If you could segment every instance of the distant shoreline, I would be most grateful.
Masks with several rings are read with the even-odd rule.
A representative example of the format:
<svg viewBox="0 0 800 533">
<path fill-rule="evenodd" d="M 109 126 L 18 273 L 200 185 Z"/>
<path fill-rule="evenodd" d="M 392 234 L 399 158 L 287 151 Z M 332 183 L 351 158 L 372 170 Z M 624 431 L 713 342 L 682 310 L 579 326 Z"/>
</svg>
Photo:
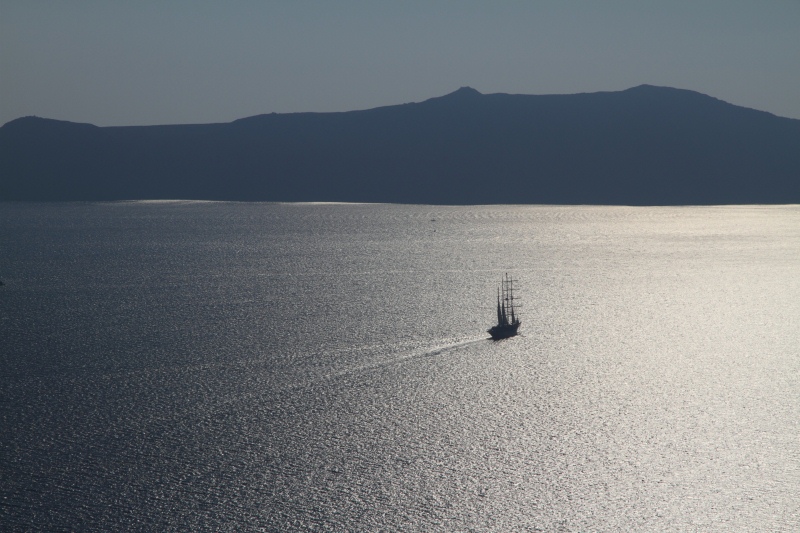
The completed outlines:
<svg viewBox="0 0 800 533">
<path fill-rule="evenodd" d="M 641 86 L 622 91 L 558 95 L 482 94 L 468 87 L 423 102 L 341 113 L 303 113 L 259 115 L 221 124 L 157 126 L 103 127 L 30 117 L 8 122 L 0 130 L 0 200 L 51 201 L 157 201 L 161 198 L 183 198 L 194 201 L 243 201 L 353 203 L 391 203 L 409 205 L 625 205 L 638 206 L 800 204 L 800 121 L 733 105 L 696 92 L 663 87 Z"/>
</svg>

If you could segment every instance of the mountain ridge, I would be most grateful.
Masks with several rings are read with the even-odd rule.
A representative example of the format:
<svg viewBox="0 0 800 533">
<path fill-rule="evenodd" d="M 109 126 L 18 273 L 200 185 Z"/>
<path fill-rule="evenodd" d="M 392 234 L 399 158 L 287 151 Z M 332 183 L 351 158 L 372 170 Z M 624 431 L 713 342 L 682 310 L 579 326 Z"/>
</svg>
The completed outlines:
<svg viewBox="0 0 800 533">
<path fill-rule="evenodd" d="M 172 198 L 271 201 L 340 201 L 449 204 L 526 203 L 659 205 L 754 203 L 800 203 L 800 121 L 738 106 L 692 90 L 642 85 L 621 91 L 544 95 L 483 94 L 469 87 L 419 102 L 334 113 L 270 113 L 241 118 L 228 123 L 104 127 L 36 117 L 17 118 L 0 127 L 0 200 L 108 200 Z"/>
</svg>

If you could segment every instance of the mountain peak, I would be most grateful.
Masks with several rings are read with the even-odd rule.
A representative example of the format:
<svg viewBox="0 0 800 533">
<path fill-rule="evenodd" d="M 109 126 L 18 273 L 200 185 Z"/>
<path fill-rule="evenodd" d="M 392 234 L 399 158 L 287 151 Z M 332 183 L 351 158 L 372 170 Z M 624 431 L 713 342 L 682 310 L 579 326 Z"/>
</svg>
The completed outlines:
<svg viewBox="0 0 800 533">
<path fill-rule="evenodd" d="M 460 102 L 473 101 L 476 97 L 484 96 L 478 91 L 468 86 L 464 86 L 455 91 L 442 96 L 430 98 L 427 102 L 438 102 L 442 103 L 447 102 Z"/>
<path fill-rule="evenodd" d="M 468 86 L 464 86 L 455 91 L 445 95 L 437 98 L 452 100 L 458 99 L 460 100 L 465 99 L 469 99 L 477 97 L 483 95 L 478 91 Z"/>
<path fill-rule="evenodd" d="M 53 128 L 98 128 L 94 124 L 80 123 L 54 119 L 40 117 L 31 115 L 18 118 L 10 121 L 0 127 L 12 130 L 18 130 L 42 128 L 48 127 Z"/>
<path fill-rule="evenodd" d="M 483 94 L 475 89 L 468 86 L 463 86 L 457 90 L 445 96 L 448 97 L 469 97 L 480 96 Z"/>
</svg>

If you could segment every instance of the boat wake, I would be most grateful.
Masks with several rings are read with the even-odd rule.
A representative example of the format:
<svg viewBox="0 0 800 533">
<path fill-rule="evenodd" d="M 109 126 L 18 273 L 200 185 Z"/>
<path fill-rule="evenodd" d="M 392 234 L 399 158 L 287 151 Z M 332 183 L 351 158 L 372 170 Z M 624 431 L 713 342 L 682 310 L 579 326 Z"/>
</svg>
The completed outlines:
<svg viewBox="0 0 800 533">
<path fill-rule="evenodd" d="M 410 360 L 438 356 L 449 352 L 455 349 L 475 344 L 486 341 L 486 337 L 478 337 L 431 347 L 419 348 L 386 356 L 355 366 L 328 374 L 327 378 L 336 378 L 363 373 L 395 365 L 401 364 Z"/>
</svg>

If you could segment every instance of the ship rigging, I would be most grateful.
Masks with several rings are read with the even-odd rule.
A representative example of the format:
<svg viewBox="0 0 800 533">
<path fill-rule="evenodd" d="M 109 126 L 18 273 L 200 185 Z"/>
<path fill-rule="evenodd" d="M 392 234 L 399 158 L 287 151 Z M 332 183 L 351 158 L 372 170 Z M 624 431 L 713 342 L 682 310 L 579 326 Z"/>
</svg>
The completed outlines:
<svg viewBox="0 0 800 533">
<path fill-rule="evenodd" d="M 497 324 L 489 329 L 488 332 L 494 340 L 499 340 L 517 335 L 521 322 L 518 311 L 521 306 L 514 301 L 518 299 L 514 294 L 514 282 L 517 281 L 505 274 L 498 289 L 497 296 Z"/>
</svg>

